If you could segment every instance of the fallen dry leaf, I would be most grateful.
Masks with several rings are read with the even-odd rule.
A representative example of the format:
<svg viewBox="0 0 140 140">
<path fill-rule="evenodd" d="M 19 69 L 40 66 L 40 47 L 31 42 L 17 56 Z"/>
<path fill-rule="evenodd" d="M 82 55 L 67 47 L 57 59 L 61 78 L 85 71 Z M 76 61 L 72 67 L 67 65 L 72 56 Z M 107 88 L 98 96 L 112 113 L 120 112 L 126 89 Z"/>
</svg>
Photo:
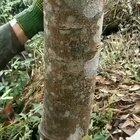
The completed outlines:
<svg viewBox="0 0 140 140">
<path fill-rule="evenodd" d="M 140 117 L 139 117 L 134 114 L 133 115 L 132 114 L 134 121 L 140 123 Z"/>
<path fill-rule="evenodd" d="M 134 122 L 130 119 L 129 118 L 119 127 L 122 129 L 128 127 L 126 126 L 130 126 L 134 127 L 135 126 Z"/>
<path fill-rule="evenodd" d="M 103 88 L 98 90 L 100 91 L 107 94 L 108 92 L 109 94 L 109 90 L 107 88 Z"/>
<path fill-rule="evenodd" d="M 125 139 L 128 140 L 140 140 L 140 128 L 139 128 L 136 133 L 131 136 L 131 137 Z"/>
<path fill-rule="evenodd" d="M 101 85 L 99 84 L 104 85 L 110 85 L 112 83 L 110 81 L 105 78 L 101 76 L 96 76 L 96 80 L 97 84 Z"/>
<path fill-rule="evenodd" d="M 140 101 L 139 100 L 137 101 L 136 102 L 134 106 L 131 110 L 133 113 L 133 114 L 137 114 L 140 113 Z"/>
<path fill-rule="evenodd" d="M 14 111 L 12 103 L 10 103 L 5 107 L 4 112 L 5 114 L 10 121 L 13 120 L 14 120 Z"/>
<path fill-rule="evenodd" d="M 122 84 L 118 86 L 120 88 L 125 90 L 129 90 L 130 86 Z"/>
<path fill-rule="evenodd" d="M 129 90 L 131 92 L 137 91 L 140 90 L 140 85 L 136 85 L 132 86 Z"/>
<path fill-rule="evenodd" d="M 128 126 L 122 129 L 121 130 L 129 136 L 133 135 L 136 131 L 136 128 L 131 126 Z"/>
</svg>

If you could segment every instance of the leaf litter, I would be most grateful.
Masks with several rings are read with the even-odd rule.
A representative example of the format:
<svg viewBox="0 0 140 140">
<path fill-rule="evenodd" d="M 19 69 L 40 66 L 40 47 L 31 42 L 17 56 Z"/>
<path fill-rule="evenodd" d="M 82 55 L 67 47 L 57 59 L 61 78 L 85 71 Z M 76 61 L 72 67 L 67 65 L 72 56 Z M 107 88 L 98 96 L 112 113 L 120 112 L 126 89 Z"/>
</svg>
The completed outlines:
<svg viewBox="0 0 140 140">
<path fill-rule="evenodd" d="M 138 30 L 139 26 L 138 25 L 137 18 L 132 20 L 132 16 L 129 20 L 129 25 L 127 22 L 128 17 L 130 17 L 128 13 L 132 12 L 130 6 L 123 1 L 120 7 L 125 6 L 124 11 L 118 12 L 116 11 L 117 5 L 114 7 L 110 7 L 105 17 L 111 17 L 107 15 L 113 12 L 115 16 L 125 21 L 121 21 L 120 28 L 123 26 L 122 30 L 116 34 L 113 34 L 103 39 L 104 44 L 104 48 L 101 54 L 101 64 L 99 68 L 99 75 L 96 77 L 97 85 L 95 92 L 93 108 L 93 112 L 89 132 L 89 136 L 84 137 L 84 140 L 103 140 L 107 139 L 118 140 L 140 140 L 140 60 L 140 39 Z M 24 95 L 23 99 L 24 105 L 21 116 L 22 116 L 21 121 L 16 115 L 14 103 L 9 103 L 4 109 L 0 109 L 0 114 L 4 119 L 5 126 L 9 125 L 9 129 L 13 124 L 19 124 L 16 126 L 19 130 L 19 126 L 27 126 L 27 119 L 29 122 L 29 116 L 36 121 L 40 122 L 40 110 L 34 109 L 32 108 L 38 108 L 40 103 L 43 99 L 43 69 L 44 69 L 42 65 L 39 64 L 43 62 L 42 55 L 35 67 L 31 73 L 31 79 L 25 88 L 23 94 Z M 105 21 L 105 27 L 111 20 L 111 19 Z M 125 11 L 125 9 L 129 8 L 129 12 Z M 138 1 L 136 6 L 140 7 Z M 121 13 L 124 18 L 120 17 Z M 121 3 L 121 1 L 117 1 L 117 3 Z M 31 133 L 28 129 L 26 131 Z M 33 53 L 36 54 L 36 52 Z"/>
</svg>

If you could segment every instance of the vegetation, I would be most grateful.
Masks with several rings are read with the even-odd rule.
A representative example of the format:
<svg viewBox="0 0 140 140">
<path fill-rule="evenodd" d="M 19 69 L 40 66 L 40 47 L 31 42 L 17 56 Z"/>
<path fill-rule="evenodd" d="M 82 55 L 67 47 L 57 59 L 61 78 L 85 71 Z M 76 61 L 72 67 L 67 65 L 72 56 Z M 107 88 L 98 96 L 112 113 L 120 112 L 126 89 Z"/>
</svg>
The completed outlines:
<svg viewBox="0 0 140 140">
<path fill-rule="evenodd" d="M 91 124 L 89 131 L 89 135 L 84 138 L 86 140 L 96 140 L 119 139 L 120 137 L 124 140 L 134 134 L 140 127 L 140 77 L 140 38 L 139 34 L 140 26 L 140 20 L 138 15 L 140 11 L 140 4 L 137 0 L 131 1 L 130 0 L 114 1 L 110 0 L 106 9 L 103 39 L 103 49 L 101 55 L 101 60 L 98 72 L 99 73 L 96 78 L 97 82 Z M 16 139 L 24 140 L 37 139 L 38 135 L 37 132 L 42 112 L 43 87 L 43 68 L 44 64 L 43 59 L 43 32 L 42 34 L 37 35 L 30 41 L 26 45 L 26 51 L 21 54 L 21 56 L 16 56 L 10 63 L 7 70 L 0 71 L 0 140 L 18 140 Z M 0 25 L 6 22 L 12 18 L 14 14 L 18 13 L 28 6 L 31 2 L 19 0 L 3 0 L 0 4 Z M 115 30 L 115 34 L 111 32 Z"/>
</svg>

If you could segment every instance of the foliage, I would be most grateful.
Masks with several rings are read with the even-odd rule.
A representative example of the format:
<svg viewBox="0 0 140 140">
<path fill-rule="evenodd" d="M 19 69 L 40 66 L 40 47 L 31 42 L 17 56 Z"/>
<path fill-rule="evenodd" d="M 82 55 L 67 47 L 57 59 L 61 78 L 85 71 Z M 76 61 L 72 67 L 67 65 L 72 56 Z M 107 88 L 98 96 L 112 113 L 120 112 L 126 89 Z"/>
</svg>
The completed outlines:
<svg viewBox="0 0 140 140">
<path fill-rule="evenodd" d="M 101 67 L 104 69 L 111 69 L 119 67 L 117 66 L 121 67 L 121 69 L 125 71 L 128 77 L 132 80 L 140 81 L 140 77 L 139 72 L 140 74 L 140 69 L 139 67 L 140 63 L 138 59 L 139 55 L 139 50 L 138 45 L 139 47 L 139 41 L 135 41 L 135 40 L 139 40 L 139 37 L 137 31 L 133 30 L 133 32 L 130 32 L 125 35 L 118 33 L 118 35 L 113 35 L 104 40 L 104 49 L 101 55 L 102 55 L 103 62 L 102 60 L 101 63 Z"/>
<path fill-rule="evenodd" d="M 4 139 L 9 140 L 13 139 L 11 140 L 19 140 L 17 139 L 24 140 L 28 140 L 32 138 L 33 137 L 35 136 L 33 136 L 33 129 L 36 133 L 36 134 L 34 134 L 35 135 L 38 133 L 37 132 L 36 128 L 37 128 L 41 119 L 40 118 L 40 117 L 42 113 L 42 105 L 40 104 L 34 104 L 34 106 L 32 110 L 30 110 L 30 112 L 26 114 L 22 113 L 18 114 L 15 119 L 16 121 L 11 123 L 10 125 L 6 126 L 1 125 L 0 128 L 0 139 L 2 140 Z"/>
<path fill-rule="evenodd" d="M 4 23 L 8 21 L 11 20 L 14 15 L 19 13 L 19 12 L 24 10 L 28 5 L 28 3 L 26 2 L 21 1 L 23 0 L 4 0 L 0 1 L 0 26 L 3 22 Z"/>
<path fill-rule="evenodd" d="M 32 69 L 37 67 L 36 66 L 35 61 L 36 59 L 38 63 L 40 63 L 40 59 L 42 59 L 43 53 L 42 46 L 43 46 L 42 42 L 43 38 L 38 35 L 27 45 L 28 47 L 28 55 L 25 56 L 24 53 L 19 57 L 19 56 L 15 57 L 10 63 L 11 63 L 11 65 L 8 70 L 4 70 L 0 72 L 1 79 L 0 84 L 0 92 L 1 96 L 0 101 L 0 106 L 1 110 L 5 110 L 3 111 L 7 113 L 2 112 L 2 116 L 0 111 L 1 118 L 0 116 L 0 123 L 4 121 L 3 120 L 2 118 L 6 118 L 3 124 L 1 124 L 0 133 L 0 139 L 14 140 L 19 139 L 23 140 L 26 139 L 30 139 L 36 135 L 37 128 L 40 121 L 40 104 L 38 103 L 34 104 L 36 103 L 29 103 L 32 104 L 32 109 L 25 113 L 26 108 L 25 105 L 26 104 L 24 92 L 25 86 L 31 81 Z M 11 117 L 10 119 L 8 118 L 12 115 L 11 114 L 13 115 L 12 119 L 14 119 L 14 122 L 11 122 Z M 12 106 L 8 107 L 9 103 L 12 103 Z M 10 108 L 15 109 L 13 113 Z M 5 125 L 5 123 L 10 123 L 10 125 Z M 27 59 L 23 60 L 23 58 L 24 57 Z M 33 41 L 34 43 L 31 42 Z M 16 131 L 19 130 L 21 131 Z"/>
<path fill-rule="evenodd" d="M 116 1 L 121 3 L 120 7 L 123 12 L 123 16 L 119 20 L 119 29 L 120 31 L 116 34 L 111 35 L 103 38 L 104 48 L 101 54 L 101 61 L 99 69 L 99 73 L 100 77 L 98 77 L 97 82 L 97 88 L 96 90 L 93 111 L 89 133 L 90 134 L 83 139 L 86 140 L 106 140 L 110 137 L 111 133 L 110 129 L 114 129 L 113 124 L 120 118 L 122 124 L 121 117 L 118 115 L 123 103 L 130 102 L 132 101 L 127 101 L 121 98 L 131 97 L 135 98 L 133 95 L 137 95 L 137 90 L 139 89 L 140 75 L 140 68 L 139 55 L 140 57 L 139 46 L 138 25 L 136 24 L 136 20 L 131 20 L 133 19 L 137 19 L 136 15 L 131 13 L 131 9 L 130 5 L 128 5 L 127 0 L 123 0 L 121 1 Z M 0 136 L 0 140 L 18 140 L 16 139 L 25 140 L 31 139 L 35 140 L 37 137 L 38 125 L 40 121 L 40 117 L 42 112 L 41 104 L 42 100 L 43 80 L 42 76 L 43 74 L 43 35 L 36 35 L 31 41 L 27 43 L 26 48 L 28 55 L 25 51 L 21 56 L 17 56 L 10 62 L 10 66 L 8 70 L 4 70 L 0 72 Z M 26 7 L 32 3 L 27 0 L 4 0 L 0 2 L 0 24 L 4 23 L 10 20 L 15 14 L 20 12 Z M 109 10 L 106 14 L 111 14 L 115 16 L 107 16 L 104 27 L 106 28 L 111 21 L 117 21 L 113 19 L 118 19 L 120 12 L 116 11 L 116 7 L 118 8 L 115 1 L 109 0 Z M 131 14 L 129 21 L 123 17 L 127 17 Z M 107 125 L 112 126 L 112 128 L 108 129 Z M 130 116 L 125 119 L 133 119 Z M 133 93 L 131 96 L 127 93 Z M 117 105 L 121 102 L 121 106 Z M 129 111 L 128 109 L 125 110 Z"/>
<path fill-rule="evenodd" d="M 27 112 L 24 112 L 25 107 L 24 92 L 25 87 L 31 80 L 32 68 L 36 68 L 35 61 L 37 59 L 39 64 L 42 57 L 42 46 L 43 46 L 42 42 L 43 38 L 38 35 L 29 42 L 31 43 L 27 43 L 28 55 L 25 51 L 19 56 L 14 57 L 11 61 L 7 70 L 0 71 L 0 125 L 0 140 L 14 140 L 21 139 L 19 140 L 37 139 L 33 137 L 37 134 L 38 123 L 39 124 L 41 116 L 41 111 L 42 111 L 40 103 L 32 103 L 32 109 Z M 13 0 L 4 0 L 0 2 L 0 24 L 2 24 L 12 19 L 13 16 L 21 11 L 27 7 L 31 4 L 31 1 Z"/>
</svg>

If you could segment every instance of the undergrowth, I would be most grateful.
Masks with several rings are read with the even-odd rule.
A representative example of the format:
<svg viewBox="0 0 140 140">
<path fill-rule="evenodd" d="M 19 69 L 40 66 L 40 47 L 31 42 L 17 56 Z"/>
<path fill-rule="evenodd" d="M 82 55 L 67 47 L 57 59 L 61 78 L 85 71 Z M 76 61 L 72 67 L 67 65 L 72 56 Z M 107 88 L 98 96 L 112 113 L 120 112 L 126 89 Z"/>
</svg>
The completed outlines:
<svg viewBox="0 0 140 140">
<path fill-rule="evenodd" d="M 42 81 L 43 69 L 43 35 L 41 34 L 36 36 L 29 42 L 27 42 L 26 49 L 27 52 L 23 52 L 21 56 L 16 56 L 10 63 L 8 69 L 0 72 L 0 135 L 0 140 L 24 140 L 37 139 L 38 135 L 38 127 L 40 120 L 42 112 L 41 101 L 34 99 L 40 99 L 39 94 L 42 94 L 42 89 L 39 90 L 39 86 L 43 85 L 41 81 Z M 99 69 L 99 74 L 109 78 L 110 76 L 110 71 L 123 71 L 126 73 L 126 77 L 130 81 L 136 82 L 140 82 L 140 75 L 139 48 L 140 44 L 139 43 L 140 37 L 138 36 L 138 32 L 136 28 L 132 28 L 137 25 L 131 26 L 132 30 L 129 27 L 129 32 L 126 30 L 122 30 L 127 28 L 127 23 L 122 23 L 119 27 L 120 32 L 116 34 L 105 37 L 103 41 L 105 45 L 101 54 L 101 61 Z M 89 136 L 86 137 L 85 140 L 107 140 L 109 137 L 109 132 L 105 129 L 106 124 L 111 123 L 115 114 L 110 109 L 106 112 L 93 112 L 91 121 L 91 125 L 89 131 Z M 0 2 L 0 25 L 10 20 L 13 16 L 29 6 L 31 2 L 19 0 L 4 0 Z M 115 9 L 116 5 L 112 7 L 112 8 L 116 15 L 117 16 Z M 132 14 L 131 8 L 128 4 L 130 14 Z M 107 27 L 108 22 L 107 22 L 105 27 Z M 126 11 L 123 12 L 126 13 Z"/>
</svg>

